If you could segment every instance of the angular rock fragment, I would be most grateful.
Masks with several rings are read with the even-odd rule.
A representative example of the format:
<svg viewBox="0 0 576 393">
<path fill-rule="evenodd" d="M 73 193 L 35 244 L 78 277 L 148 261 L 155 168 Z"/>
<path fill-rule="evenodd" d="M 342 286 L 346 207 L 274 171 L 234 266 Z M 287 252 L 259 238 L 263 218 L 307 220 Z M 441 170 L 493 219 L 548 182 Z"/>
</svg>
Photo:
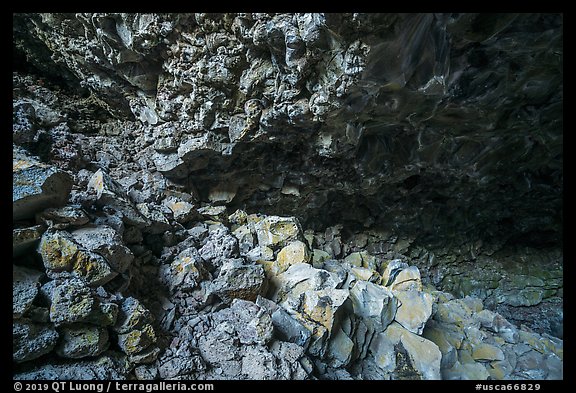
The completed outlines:
<svg viewBox="0 0 576 393">
<path fill-rule="evenodd" d="M 202 259 L 210 264 L 213 270 L 214 269 L 220 266 L 225 260 L 238 257 L 239 253 L 238 246 L 238 240 L 230 234 L 227 228 L 223 227 L 219 227 L 214 230 L 210 231 L 208 237 L 204 240 L 204 244 L 198 251 Z"/>
<path fill-rule="evenodd" d="M 428 323 L 422 334 L 423 337 L 435 343 L 442 353 L 441 368 L 443 370 L 452 368 L 458 360 L 458 355 L 457 348 L 459 348 L 463 339 L 463 334 L 458 341 L 450 337 L 450 332 L 437 326 L 437 322 L 433 321 Z"/>
<path fill-rule="evenodd" d="M 321 268 L 323 264 L 326 260 L 330 259 L 330 254 L 323 250 L 315 249 L 313 251 L 312 261 L 312 265 L 316 268 Z"/>
<path fill-rule="evenodd" d="M 129 362 L 136 364 L 149 364 L 154 362 L 158 357 L 161 351 L 160 347 L 153 346 L 149 346 L 149 347 L 139 352 L 134 354 L 130 354 L 128 357 Z"/>
<path fill-rule="evenodd" d="M 513 344 L 518 342 L 519 336 L 517 328 L 514 326 L 500 315 L 488 310 L 483 310 L 473 316 L 479 321 L 482 327 L 490 331 L 497 333 L 501 337 L 507 342 Z"/>
<path fill-rule="evenodd" d="M 88 183 L 87 187 L 95 192 L 98 199 L 107 198 L 126 198 L 126 193 L 122 186 L 117 182 L 107 173 L 101 169 L 100 169 L 93 174 Z"/>
<path fill-rule="evenodd" d="M 89 284 L 93 286 L 97 286 L 106 284 L 119 274 L 112 270 L 106 259 L 100 255 L 85 248 L 79 245 L 69 233 L 64 231 L 55 231 L 49 230 L 43 235 L 38 249 L 47 270 L 48 276 L 53 276 L 54 273 L 63 272 L 75 272 L 86 279 Z"/>
<path fill-rule="evenodd" d="M 94 227 L 85 227 L 74 231 L 70 234 L 76 242 L 88 250 L 95 252 L 103 256 L 113 270 L 119 273 L 125 272 L 134 260 L 134 255 L 127 247 L 123 245 L 121 236 L 112 228 L 104 225 Z"/>
<path fill-rule="evenodd" d="M 122 302 L 114 328 L 117 333 L 126 333 L 135 329 L 141 329 L 153 321 L 153 317 L 148 309 L 143 306 L 140 301 L 132 297 L 128 297 Z"/>
<path fill-rule="evenodd" d="M 246 255 L 246 257 L 248 260 L 262 264 L 267 271 L 272 269 L 266 269 L 266 265 L 272 265 L 274 258 L 274 254 L 273 250 L 268 247 L 257 246 L 249 251 Z M 270 264 L 266 264 L 267 261 Z"/>
<path fill-rule="evenodd" d="M 123 187 L 109 175 L 100 169 L 90 178 L 87 186 L 88 190 L 96 194 L 97 203 L 102 206 L 109 206 L 121 213 L 123 221 L 130 225 L 134 225 L 141 229 L 150 225 L 149 220 L 143 216 L 129 199 Z"/>
<path fill-rule="evenodd" d="M 82 210 L 80 206 L 65 206 L 60 208 L 49 208 L 36 215 L 36 220 L 41 222 L 47 225 L 52 226 L 56 229 L 65 229 L 71 226 L 81 226 L 86 224 L 89 222 L 89 218 L 86 213 Z"/>
<path fill-rule="evenodd" d="M 100 354 L 108 348 L 108 332 L 106 328 L 82 324 L 76 324 L 68 326 L 61 327 L 61 339 L 56 351 L 57 355 L 67 358 L 77 359 L 79 358 L 96 356 Z"/>
<path fill-rule="evenodd" d="M 309 353 L 315 356 L 322 356 L 327 348 L 328 340 L 338 316 L 344 312 L 344 305 L 349 295 L 348 289 L 336 289 L 342 282 L 336 274 L 323 270 L 314 268 L 307 264 L 300 263 L 290 266 L 287 271 L 274 277 L 272 282 L 276 289 L 271 299 L 284 308 L 311 332 L 311 338 Z"/>
<path fill-rule="evenodd" d="M 13 343 L 13 359 L 17 362 L 23 362 L 33 360 L 50 352 L 56 346 L 59 336 L 51 324 L 37 324 L 24 320 L 15 320 L 13 323 Z"/>
<path fill-rule="evenodd" d="M 56 207 L 65 204 L 72 187 L 72 177 L 67 173 L 63 171 L 46 164 L 44 164 L 29 156 L 20 149 L 13 150 L 13 220 L 19 220 L 34 217 L 35 213 L 50 207 Z"/>
<path fill-rule="evenodd" d="M 109 303 L 99 299 L 92 291 L 84 280 L 72 276 L 70 279 L 56 282 L 51 292 L 50 320 L 57 326 L 65 324 L 80 322 L 85 322 L 94 324 L 98 326 L 109 326 L 115 324 L 118 313 L 118 309 L 117 305 L 113 303 Z"/>
<path fill-rule="evenodd" d="M 278 254 L 276 260 L 277 269 L 277 274 L 282 273 L 288 269 L 291 265 L 299 263 L 308 263 L 310 260 L 310 252 L 307 245 L 301 241 L 295 241 L 290 243 L 286 246 L 281 249 Z"/>
<path fill-rule="evenodd" d="M 186 177 L 188 173 L 188 168 L 185 162 L 179 157 L 177 153 L 164 153 L 154 152 L 152 155 L 152 159 L 157 170 L 166 176 L 172 178 L 177 179 Z"/>
<path fill-rule="evenodd" d="M 457 362 L 452 368 L 442 371 L 443 379 L 452 380 L 486 380 L 490 377 L 490 373 L 489 373 L 484 366 L 479 363 L 463 363 Z"/>
<path fill-rule="evenodd" d="M 501 361 L 505 359 L 504 354 L 501 349 L 493 345 L 483 343 L 474 347 L 472 352 L 472 356 L 474 360 L 483 361 L 492 361 L 497 360 Z"/>
<path fill-rule="evenodd" d="M 196 213 L 195 206 L 187 201 L 181 200 L 174 197 L 168 197 L 163 201 L 163 205 L 170 209 L 172 211 L 174 219 L 176 222 L 183 224 L 192 220 L 192 219 Z"/>
<path fill-rule="evenodd" d="M 271 314 L 275 337 L 283 341 L 293 343 L 306 350 L 310 343 L 311 334 L 310 330 L 277 304 L 265 298 L 258 296 L 256 304 L 265 309 Z"/>
<path fill-rule="evenodd" d="M 274 249 L 288 245 L 290 241 L 298 240 L 303 232 L 297 219 L 293 217 L 286 217 L 268 216 L 263 219 L 255 223 L 254 227 L 258 240 L 259 246 L 267 246 Z"/>
<path fill-rule="evenodd" d="M 35 367 L 24 372 L 18 373 L 14 375 L 14 380 L 62 380 L 66 381 L 79 380 L 125 380 L 128 372 L 123 365 L 124 359 L 109 352 L 105 355 L 101 355 L 95 359 L 75 362 L 71 364 L 53 364 L 49 363 L 41 366 Z"/>
<path fill-rule="evenodd" d="M 422 291 L 422 285 L 421 278 L 419 270 L 416 266 L 409 266 L 396 274 L 392 282 L 389 287 L 393 290 L 400 291 Z"/>
<path fill-rule="evenodd" d="M 157 335 L 152 325 L 153 317 L 148 309 L 147 309 L 136 299 L 132 297 L 124 298 L 119 311 L 118 317 L 113 328 L 118 335 L 118 345 L 122 351 L 128 355 L 130 360 L 136 363 L 145 363 L 153 361 L 157 357 L 159 353 L 154 345 L 157 340 Z"/>
<path fill-rule="evenodd" d="M 229 323 L 233 325 L 238 338 L 242 344 L 256 344 L 265 345 L 271 340 L 273 327 L 270 315 L 261 307 L 250 301 L 238 299 L 234 299 L 231 304 L 230 308 L 224 309 L 213 315 L 212 319 L 216 324 Z"/>
<path fill-rule="evenodd" d="M 241 299 L 255 301 L 258 295 L 265 290 L 265 281 L 264 270 L 261 265 L 255 264 L 247 264 L 241 259 L 231 259 L 224 262 L 221 267 L 217 278 L 212 281 L 207 293 L 217 295 L 220 299 L 226 303 L 230 303 L 235 299 Z"/>
<path fill-rule="evenodd" d="M 408 264 L 398 259 L 395 259 L 386 263 L 382 265 L 383 270 L 382 273 L 382 285 L 388 287 L 392 285 L 396 278 L 402 270 L 408 268 Z"/>
<path fill-rule="evenodd" d="M 44 274 L 38 271 L 16 265 L 13 265 L 13 318 L 21 318 L 32 306 L 32 304 L 38 294 L 40 285 L 40 277 Z"/>
<path fill-rule="evenodd" d="M 272 344 L 270 349 L 272 353 L 276 358 L 279 365 L 278 366 L 277 371 L 278 379 L 297 380 L 301 380 L 308 379 L 309 372 L 302 364 L 310 360 L 305 356 L 303 348 L 297 344 L 281 341 L 274 341 Z"/>
<path fill-rule="evenodd" d="M 245 224 L 239 226 L 233 230 L 232 234 L 238 239 L 240 255 L 246 256 L 250 251 L 254 249 L 255 239 L 249 226 Z"/>
<path fill-rule="evenodd" d="M 421 335 L 425 325 L 432 313 L 432 307 L 434 300 L 430 294 L 413 290 L 406 291 L 402 290 L 402 291 L 393 290 L 392 292 L 399 303 L 397 311 L 394 319 L 407 330 L 416 334 Z"/>
<path fill-rule="evenodd" d="M 411 363 L 414 368 L 420 374 L 422 379 L 431 380 L 437 380 L 441 379 L 440 366 L 442 354 L 436 345 L 432 342 L 404 329 L 397 323 L 393 322 L 386 330 L 383 334 L 385 338 L 396 344 L 401 343 L 408 354 Z"/>
<path fill-rule="evenodd" d="M 145 230 L 150 233 L 154 234 L 158 234 L 163 233 L 172 229 L 172 227 L 167 217 L 171 211 L 170 209 L 161 205 L 154 205 L 150 203 L 140 203 L 135 206 L 137 210 L 141 216 L 145 218 L 145 219 L 148 224 Z"/>
<path fill-rule="evenodd" d="M 398 307 L 398 302 L 391 292 L 387 288 L 368 282 L 358 280 L 350 290 L 350 300 L 353 313 L 364 320 L 369 326 L 378 331 L 382 331 L 394 320 Z"/>
<path fill-rule="evenodd" d="M 21 228 L 14 228 L 12 232 L 13 244 L 13 257 L 19 256 L 23 254 L 27 251 L 34 248 L 37 244 L 41 237 L 44 232 L 45 228 L 40 225 L 34 225 L 36 226 Z"/>
<path fill-rule="evenodd" d="M 215 222 L 225 222 L 227 218 L 226 211 L 226 206 L 212 206 L 208 205 L 197 209 L 198 214 L 205 219 L 214 221 Z"/>
<path fill-rule="evenodd" d="M 354 342 L 340 329 L 338 329 L 331 335 L 328 347 L 326 353 L 327 358 L 331 360 L 330 365 L 335 368 L 344 367 L 350 362 L 353 353 L 354 347 Z"/>
<path fill-rule="evenodd" d="M 138 329 L 133 329 L 125 333 L 118 333 L 118 345 L 123 352 L 129 355 L 133 355 L 141 352 L 156 342 L 157 338 L 152 325 L 147 324 Z"/>
<path fill-rule="evenodd" d="M 161 268 L 163 279 L 168 285 L 171 291 L 179 290 L 186 291 L 196 288 L 204 279 L 208 278 L 208 273 L 198 252 L 195 248 L 187 248 L 180 253 L 169 266 L 164 266 Z"/>
<path fill-rule="evenodd" d="M 360 252 L 356 252 L 349 254 L 345 259 L 344 257 L 344 261 L 354 266 L 361 267 L 373 270 L 377 270 L 376 259 L 365 251 Z"/>
</svg>

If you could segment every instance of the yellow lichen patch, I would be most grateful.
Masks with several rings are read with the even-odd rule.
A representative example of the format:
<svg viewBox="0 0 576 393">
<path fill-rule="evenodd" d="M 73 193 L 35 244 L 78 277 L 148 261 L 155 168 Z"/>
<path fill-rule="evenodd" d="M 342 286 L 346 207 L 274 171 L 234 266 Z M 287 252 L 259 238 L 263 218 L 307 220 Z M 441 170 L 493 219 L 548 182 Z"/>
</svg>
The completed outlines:
<svg viewBox="0 0 576 393">
<path fill-rule="evenodd" d="M 535 350 L 541 353 L 545 353 L 546 351 L 546 346 L 539 336 L 522 330 L 520 330 L 519 333 L 519 337 L 520 341 L 525 343 L 527 344 Z"/>
<path fill-rule="evenodd" d="M 188 272 L 193 270 L 197 271 L 196 267 L 194 266 L 193 259 L 187 256 L 178 259 L 173 262 L 172 265 L 173 269 L 179 273 L 181 273 Z"/>
<path fill-rule="evenodd" d="M 333 315 L 332 311 L 330 307 L 326 307 L 326 305 L 318 304 L 310 308 L 305 304 L 303 310 L 309 318 L 325 327 L 326 329 L 330 331 L 332 327 Z"/>
<path fill-rule="evenodd" d="M 74 262 L 78 251 L 78 246 L 73 242 L 58 234 L 53 234 L 55 235 L 42 237 L 39 250 L 46 268 L 55 271 L 70 271 L 73 267 Z"/>
<path fill-rule="evenodd" d="M 547 338 L 542 338 L 541 341 L 544 347 L 550 351 L 556 354 L 559 358 L 563 360 L 563 348 L 561 347 L 559 348 L 554 344 L 555 343 Z"/>
<path fill-rule="evenodd" d="M 259 243 L 262 246 L 285 246 L 289 242 L 298 239 L 300 233 L 300 229 L 296 219 L 291 217 L 281 217 L 271 216 L 263 219 L 254 224 Z M 250 222 L 250 215 L 247 220 Z"/>
<path fill-rule="evenodd" d="M 28 160 L 13 160 L 13 172 L 26 169 L 35 165 L 36 164 Z"/>
<path fill-rule="evenodd" d="M 73 270 L 77 272 L 82 276 L 86 278 L 87 282 L 91 285 L 102 285 L 113 279 L 118 273 L 113 272 L 104 258 L 80 249 L 76 254 L 73 264 Z"/>
<path fill-rule="evenodd" d="M 310 260 L 310 252 L 307 247 L 303 242 L 299 241 L 294 241 L 282 249 L 278 254 L 276 260 L 278 267 L 278 272 L 281 273 L 287 270 L 291 265 L 299 263 L 308 263 Z"/>
<path fill-rule="evenodd" d="M 150 324 L 146 324 L 141 330 L 133 330 L 125 334 L 122 338 L 122 342 L 121 346 L 125 353 L 129 354 L 134 354 L 139 352 L 146 348 L 157 340 L 153 328 Z"/>
</svg>

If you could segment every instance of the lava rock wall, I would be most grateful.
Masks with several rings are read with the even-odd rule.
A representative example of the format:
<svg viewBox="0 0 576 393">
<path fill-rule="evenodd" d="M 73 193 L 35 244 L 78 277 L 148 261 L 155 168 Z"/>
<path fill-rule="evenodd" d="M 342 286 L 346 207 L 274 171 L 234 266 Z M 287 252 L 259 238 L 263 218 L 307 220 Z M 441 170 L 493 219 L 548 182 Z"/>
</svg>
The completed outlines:
<svg viewBox="0 0 576 393">
<path fill-rule="evenodd" d="M 563 46 L 561 14 L 256 14 L 14 14 L 13 135 L 13 354 L 18 379 L 561 379 L 563 353 L 562 180 Z"/>
</svg>

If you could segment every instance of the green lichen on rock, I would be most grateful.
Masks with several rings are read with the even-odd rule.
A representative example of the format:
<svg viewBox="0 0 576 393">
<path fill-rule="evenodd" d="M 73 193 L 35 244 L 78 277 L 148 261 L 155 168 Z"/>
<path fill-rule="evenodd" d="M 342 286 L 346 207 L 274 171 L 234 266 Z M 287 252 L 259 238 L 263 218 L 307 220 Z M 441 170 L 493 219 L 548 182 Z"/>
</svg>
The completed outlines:
<svg viewBox="0 0 576 393">
<path fill-rule="evenodd" d="M 90 251 L 79 245 L 68 232 L 48 230 L 42 237 L 38 250 L 49 275 L 53 272 L 75 272 L 86 279 L 91 286 L 98 286 L 106 284 L 119 274 L 112 270 L 106 259 L 100 255 Z"/>
<path fill-rule="evenodd" d="M 73 279 L 57 284 L 53 289 L 52 294 L 50 312 L 50 320 L 57 325 L 68 323 L 81 322 L 86 320 L 94 310 L 96 306 L 96 302 L 90 290 L 83 281 L 77 279 Z"/>
<path fill-rule="evenodd" d="M 253 224 L 255 229 L 258 240 L 260 246 L 267 246 L 274 249 L 288 245 L 291 241 L 303 239 L 302 229 L 297 219 L 293 217 L 286 217 L 268 216 L 263 219 L 258 221 Z"/>
<path fill-rule="evenodd" d="M 118 308 L 116 304 L 100 299 L 94 291 L 90 288 L 85 280 L 77 277 L 74 277 L 67 280 L 61 281 L 57 281 L 51 292 L 50 321 L 57 326 L 80 322 L 84 322 L 100 326 L 109 326 L 115 324 L 118 312 Z"/>
<path fill-rule="evenodd" d="M 117 333 L 122 334 L 127 333 L 132 330 L 141 329 L 153 321 L 153 317 L 148 309 L 142 305 L 140 301 L 132 297 L 128 297 L 122 302 L 114 329 Z"/>
<path fill-rule="evenodd" d="M 156 336 L 152 325 L 148 324 L 139 329 L 133 329 L 127 333 L 119 334 L 118 337 L 118 344 L 120 347 L 126 354 L 131 355 L 138 353 L 149 347 L 152 344 L 156 342 Z"/>
<path fill-rule="evenodd" d="M 282 273 L 288 269 L 292 265 L 298 263 L 309 263 L 311 258 L 309 249 L 307 245 L 301 241 L 297 240 L 290 243 L 281 249 L 278 254 L 276 258 L 277 269 L 277 274 Z"/>
</svg>

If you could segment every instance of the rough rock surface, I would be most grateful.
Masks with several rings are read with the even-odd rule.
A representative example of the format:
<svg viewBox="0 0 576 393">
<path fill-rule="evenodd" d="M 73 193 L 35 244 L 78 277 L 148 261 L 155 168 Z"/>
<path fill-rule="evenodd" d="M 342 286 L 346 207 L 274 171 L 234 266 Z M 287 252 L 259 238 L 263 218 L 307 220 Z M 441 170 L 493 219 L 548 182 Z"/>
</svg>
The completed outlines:
<svg viewBox="0 0 576 393">
<path fill-rule="evenodd" d="M 563 379 L 563 16 L 559 14 L 484 14 L 240 13 L 234 14 L 22 13 L 13 15 L 13 349 L 14 379 Z"/>
<path fill-rule="evenodd" d="M 45 324 L 42 325 L 31 323 L 21 319 L 13 322 L 13 359 L 17 362 L 23 362 L 33 360 L 50 352 L 55 346 L 59 337 L 58 334 L 52 326 Z"/>
<path fill-rule="evenodd" d="M 49 207 L 65 204 L 72 185 L 71 176 L 67 173 L 51 166 L 42 163 L 27 154 L 20 149 L 13 150 L 13 220 L 18 220 L 32 216 L 37 212 Z"/>
</svg>

